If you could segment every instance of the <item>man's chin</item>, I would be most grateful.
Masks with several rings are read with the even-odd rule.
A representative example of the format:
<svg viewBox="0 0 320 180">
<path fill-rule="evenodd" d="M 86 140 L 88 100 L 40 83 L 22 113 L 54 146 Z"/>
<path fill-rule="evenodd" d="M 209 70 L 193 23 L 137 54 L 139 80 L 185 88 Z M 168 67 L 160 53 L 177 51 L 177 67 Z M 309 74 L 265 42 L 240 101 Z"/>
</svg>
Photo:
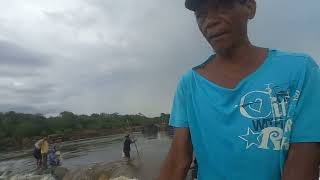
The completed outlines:
<svg viewBox="0 0 320 180">
<path fill-rule="evenodd" d="M 233 47 L 231 43 L 225 42 L 221 42 L 213 44 L 210 43 L 211 46 L 216 53 L 221 53 L 228 52 Z"/>
</svg>

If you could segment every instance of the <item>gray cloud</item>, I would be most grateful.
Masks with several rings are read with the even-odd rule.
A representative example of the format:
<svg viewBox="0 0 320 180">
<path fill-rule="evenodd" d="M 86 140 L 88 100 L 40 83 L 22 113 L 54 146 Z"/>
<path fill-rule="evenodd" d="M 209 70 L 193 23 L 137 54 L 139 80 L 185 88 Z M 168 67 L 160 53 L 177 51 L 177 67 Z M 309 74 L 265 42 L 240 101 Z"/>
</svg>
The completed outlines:
<svg viewBox="0 0 320 180">
<path fill-rule="evenodd" d="M 58 12 L 54 11 L 54 12 L 47 11 L 43 11 L 43 12 L 48 18 L 54 22 L 64 24 L 68 26 L 72 26 L 76 28 L 86 28 L 95 24 L 97 20 L 97 18 L 93 16 L 87 16 L 83 15 L 85 9 L 81 8 L 77 8 L 79 9 L 75 9 L 68 11 L 62 11 Z M 83 12 L 82 13 L 78 13 L 81 12 Z"/>
<path fill-rule="evenodd" d="M 17 66 L 13 68 L 12 66 L 5 65 L 1 65 L 0 68 L 0 77 L 7 77 L 5 78 L 12 77 L 16 77 L 14 78 L 21 77 L 32 76 L 36 76 L 40 75 L 40 73 L 35 71 L 30 71 L 30 67 L 29 69 L 27 68 L 18 66 L 18 64 L 15 65 Z"/>
<path fill-rule="evenodd" d="M 15 65 L 22 66 L 44 66 L 49 64 L 49 61 L 48 61 L 44 59 L 45 57 L 41 55 L 35 53 L 19 46 L 15 44 L 3 41 L 0 41 L 0 64 L 1 66 L 6 65 L 12 65 L 17 66 Z"/>
<path fill-rule="evenodd" d="M 0 111 L 2 112 L 6 112 L 13 111 L 25 113 L 37 113 L 37 111 L 34 107 L 30 106 L 21 105 L 15 104 L 0 104 Z"/>
</svg>

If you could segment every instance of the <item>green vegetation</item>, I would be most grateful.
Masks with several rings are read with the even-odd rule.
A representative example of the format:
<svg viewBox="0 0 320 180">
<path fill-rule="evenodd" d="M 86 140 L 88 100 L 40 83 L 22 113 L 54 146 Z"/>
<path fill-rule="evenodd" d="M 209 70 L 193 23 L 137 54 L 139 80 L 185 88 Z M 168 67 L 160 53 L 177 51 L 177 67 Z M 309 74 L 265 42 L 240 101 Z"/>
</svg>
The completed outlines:
<svg viewBox="0 0 320 180">
<path fill-rule="evenodd" d="M 56 117 L 49 117 L 47 118 L 40 114 L 29 114 L 17 113 L 12 111 L 5 113 L 0 113 L 0 144 L 7 144 L 6 140 L 10 139 L 12 143 L 12 138 L 16 142 L 21 144 L 22 140 L 26 138 L 31 138 L 37 136 L 49 135 L 54 134 L 70 134 L 74 132 L 80 132 L 83 130 L 103 130 L 124 128 L 128 128 L 128 126 L 144 126 L 152 124 L 164 122 L 167 123 L 169 115 L 163 113 L 158 117 L 149 118 L 140 113 L 135 115 L 121 115 L 117 113 L 109 114 L 103 113 L 99 114 L 83 115 L 77 115 L 67 111 L 60 113 L 60 115 Z"/>
</svg>

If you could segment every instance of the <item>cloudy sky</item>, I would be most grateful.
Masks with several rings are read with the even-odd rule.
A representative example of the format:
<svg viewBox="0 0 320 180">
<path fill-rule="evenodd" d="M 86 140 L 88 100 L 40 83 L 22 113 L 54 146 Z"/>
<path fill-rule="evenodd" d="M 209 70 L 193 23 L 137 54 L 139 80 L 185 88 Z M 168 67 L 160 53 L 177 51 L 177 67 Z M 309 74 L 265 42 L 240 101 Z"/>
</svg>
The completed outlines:
<svg viewBox="0 0 320 180">
<path fill-rule="evenodd" d="M 0 0 L 0 69 L 0 111 L 4 112 L 12 110 L 30 113 L 40 113 L 48 115 L 53 115 L 65 110 L 80 114 L 101 113 L 99 112 L 130 114 L 142 113 L 149 116 L 155 116 L 162 112 L 169 112 L 172 98 L 178 79 L 187 69 L 200 63 L 210 54 L 211 50 L 198 31 L 193 14 L 183 8 L 184 0 L 30 0 Z M 250 38 L 257 45 L 292 51 L 306 52 L 320 61 L 320 51 L 319 47 L 320 35 L 319 11 L 320 1 L 316 0 L 303 1 L 299 0 L 258 0 L 258 9 L 256 18 L 250 24 Z"/>
</svg>

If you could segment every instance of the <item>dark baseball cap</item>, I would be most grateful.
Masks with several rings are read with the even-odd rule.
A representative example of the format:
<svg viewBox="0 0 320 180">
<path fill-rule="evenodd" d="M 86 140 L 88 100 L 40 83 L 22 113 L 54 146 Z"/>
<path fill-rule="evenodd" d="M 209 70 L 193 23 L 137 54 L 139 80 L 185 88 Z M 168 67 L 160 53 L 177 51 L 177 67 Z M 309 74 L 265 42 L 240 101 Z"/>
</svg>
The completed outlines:
<svg viewBox="0 0 320 180">
<path fill-rule="evenodd" d="M 237 2 L 243 3 L 247 1 L 248 0 L 186 0 L 185 3 L 185 7 L 190 10 L 193 11 L 195 11 L 201 4 L 202 3 L 208 1 L 213 1 L 214 3 L 223 4 L 227 5 L 230 4 Z"/>
<path fill-rule="evenodd" d="M 202 0 L 186 0 L 185 3 L 185 7 L 190 10 L 193 11 L 194 11 L 198 8 L 201 3 Z"/>
</svg>

